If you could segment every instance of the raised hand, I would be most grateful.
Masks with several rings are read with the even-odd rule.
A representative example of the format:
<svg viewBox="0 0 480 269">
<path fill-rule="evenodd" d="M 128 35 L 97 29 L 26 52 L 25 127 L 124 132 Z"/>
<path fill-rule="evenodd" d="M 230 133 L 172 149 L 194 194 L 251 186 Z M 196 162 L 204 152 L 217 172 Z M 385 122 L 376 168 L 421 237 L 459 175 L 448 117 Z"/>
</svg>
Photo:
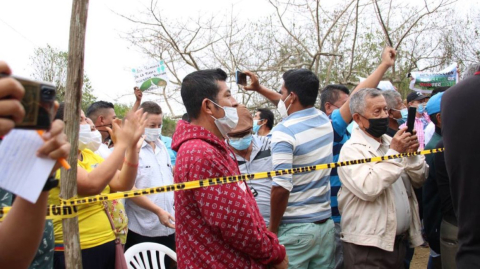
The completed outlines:
<svg viewBox="0 0 480 269">
<path fill-rule="evenodd" d="M 251 83 L 248 85 L 243 87 L 244 90 L 251 91 L 258 91 L 260 88 L 260 84 L 257 76 L 253 73 L 249 71 L 243 71 L 250 79 Z"/>
<path fill-rule="evenodd" d="M 139 109 L 134 112 L 130 111 L 127 115 L 123 125 L 121 129 L 122 129 L 117 136 L 117 140 L 120 140 L 120 133 L 127 141 L 127 147 L 136 147 L 137 143 L 140 138 L 144 133 L 144 129 L 146 124 L 147 113 L 143 113 L 143 109 Z"/>
<path fill-rule="evenodd" d="M 396 50 L 391 47 L 386 47 L 383 51 L 381 57 L 382 64 L 384 64 L 390 67 L 394 65 L 396 57 Z"/>
<path fill-rule="evenodd" d="M 136 99 L 137 102 L 141 102 L 143 94 L 143 92 L 138 88 L 136 88 L 135 87 L 134 92 Z"/>
<path fill-rule="evenodd" d="M 115 131 L 108 127 L 106 127 L 107 131 L 109 132 L 110 138 L 114 146 L 117 142 L 117 139 Z M 122 124 L 122 120 L 117 118 L 113 120 L 112 125 L 112 129 L 113 127 L 113 122 L 114 122 L 118 125 L 116 126 L 121 126 Z M 116 129 L 117 132 L 120 129 Z"/>
<path fill-rule="evenodd" d="M 145 113 L 147 112 L 143 113 L 143 109 L 139 109 L 133 113 L 132 121 L 135 121 L 134 124 L 135 131 L 134 136 L 133 138 L 135 142 L 139 141 L 139 140 L 144 133 L 147 122 L 146 123 L 147 115 L 149 114 Z"/>
<path fill-rule="evenodd" d="M 390 146 L 391 149 L 395 150 L 400 153 L 405 153 L 410 146 L 414 145 L 414 143 L 418 143 L 418 140 L 416 140 L 416 135 L 412 135 L 408 132 L 406 132 L 406 128 L 403 128 L 398 131 L 392 139 Z"/>
<path fill-rule="evenodd" d="M 418 151 L 420 143 L 419 145 L 419 143 L 417 135 L 415 130 L 413 130 L 414 134 L 410 136 L 410 145 L 407 150 L 407 151 L 405 152 L 410 153 Z"/>
</svg>

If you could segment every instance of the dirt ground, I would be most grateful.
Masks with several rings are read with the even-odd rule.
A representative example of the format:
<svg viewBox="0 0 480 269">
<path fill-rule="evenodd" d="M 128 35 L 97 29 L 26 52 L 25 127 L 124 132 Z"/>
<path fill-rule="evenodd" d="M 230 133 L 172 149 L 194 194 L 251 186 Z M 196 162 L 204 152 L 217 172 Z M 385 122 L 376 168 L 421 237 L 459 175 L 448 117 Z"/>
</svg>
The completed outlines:
<svg viewBox="0 0 480 269">
<path fill-rule="evenodd" d="M 414 254 L 410 267 L 410 269 L 426 269 L 430 252 L 430 250 L 429 248 L 417 247 L 415 250 Z"/>
</svg>

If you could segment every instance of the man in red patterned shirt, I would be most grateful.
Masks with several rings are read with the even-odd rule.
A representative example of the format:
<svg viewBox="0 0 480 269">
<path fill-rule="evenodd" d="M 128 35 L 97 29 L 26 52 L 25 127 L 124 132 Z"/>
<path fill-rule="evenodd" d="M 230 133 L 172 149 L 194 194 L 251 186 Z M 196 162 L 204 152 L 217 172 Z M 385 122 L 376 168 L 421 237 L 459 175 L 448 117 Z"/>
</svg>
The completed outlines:
<svg viewBox="0 0 480 269">
<path fill-rule="evenodd" d="M 244 182 L 240 182 L 175 192 L 176 245 L 178 264 L 178 268 L 265 268 L 270 267 L 287 269 L 288 261 L 284 246 L 280 245 L 275 234 L 268 231 L 251 192 Z M 178 152 L 174 180 L 177 183 L 217 177 L 240 175 L 234 155 L 226 143 L 227 135 L 238 123 L 237 104 L 226 84 L 227 73 L 220 69 L 197 71 L 187 75 L 183 81 L 181 91 L 182 98 L 191 122 L 180 121 L 173 137 L 172 148 Z"/>
</svg>

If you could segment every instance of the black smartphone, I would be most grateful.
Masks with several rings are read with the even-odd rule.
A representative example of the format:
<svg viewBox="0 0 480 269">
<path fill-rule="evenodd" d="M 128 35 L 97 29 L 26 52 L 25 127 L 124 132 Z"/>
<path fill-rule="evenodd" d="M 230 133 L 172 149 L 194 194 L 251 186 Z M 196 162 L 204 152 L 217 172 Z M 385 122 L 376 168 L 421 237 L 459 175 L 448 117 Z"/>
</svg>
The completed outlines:
<svg viewBox="0 0 480 269">
<path fill-rule="evenodd" d="M 415 107 L 409 107 L 408 112 L 407 124 L 407 128 L 406 132 L 408 132 L 411 134 L 413 134 L 414 125 L 415 121 L 416 113 L 417 108 Z"/>
<path fill-rule="evenodd" d="M 236 83 L 240 85 L 245 86 L 247 85 L 247 76 L 246 74 L 241 72 L 237 70 L 236 73 Z"/>
<path fill-rule="evenodd" d="M 21 101 L 25 111 L 25 115 L 23 121 L 14 127 L 18 129 L 23 129 L 48 130 L 54 117 L 54 103 L 56 95 L 56 88 L 54 84 L 46 82 L 42 82 L 14 76 L 10 76 L 21 83 L 25 90 L 25 94 Z"/>
</svg>

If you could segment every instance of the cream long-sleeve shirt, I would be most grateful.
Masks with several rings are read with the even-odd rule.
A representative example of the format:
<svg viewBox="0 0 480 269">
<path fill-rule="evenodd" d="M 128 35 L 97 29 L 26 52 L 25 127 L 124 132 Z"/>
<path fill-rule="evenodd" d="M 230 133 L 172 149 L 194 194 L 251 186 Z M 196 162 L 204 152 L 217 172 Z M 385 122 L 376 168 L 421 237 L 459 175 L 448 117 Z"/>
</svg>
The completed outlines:
<svg viewBox="0 0 480 269">
<path fill-rule="evenodd" d="M 423 244 L 417 199 L 413 193 L 413 187 L 420 187 L 428 174 L 428 166 L 425 162 L 424 156 L 415 156 L 406 158 L 339 167 L 338 172 L 342 185 L 338 195 L 339 210 L 342 216 L 341 224 L 342 228 L 341 237 L 343 241 L 359 245 L 372 246 L 393 252 L 395 237 L 397 233 L 397 217 L 395 197 L 393 184 L 399 180 L 403 180 L 409 203 L 410 217 L 408 231 L 410 242 L 413 247 Z M 382 143 L 374 143 L 368 140 L 367 135 L 357 127 L 353 131 L 351 138 L 343 147 L 340 153 L 339 161 L 344 161 L 368 158 L 384 155 L 380 147 L 389 147 L 391 138 L 386 135 L 382 136 Z M 397 154 L 396 150 L 388 149 L 385 155 Z M 406 221 L 402 218 L 401 222 Z"/>
</svg>

